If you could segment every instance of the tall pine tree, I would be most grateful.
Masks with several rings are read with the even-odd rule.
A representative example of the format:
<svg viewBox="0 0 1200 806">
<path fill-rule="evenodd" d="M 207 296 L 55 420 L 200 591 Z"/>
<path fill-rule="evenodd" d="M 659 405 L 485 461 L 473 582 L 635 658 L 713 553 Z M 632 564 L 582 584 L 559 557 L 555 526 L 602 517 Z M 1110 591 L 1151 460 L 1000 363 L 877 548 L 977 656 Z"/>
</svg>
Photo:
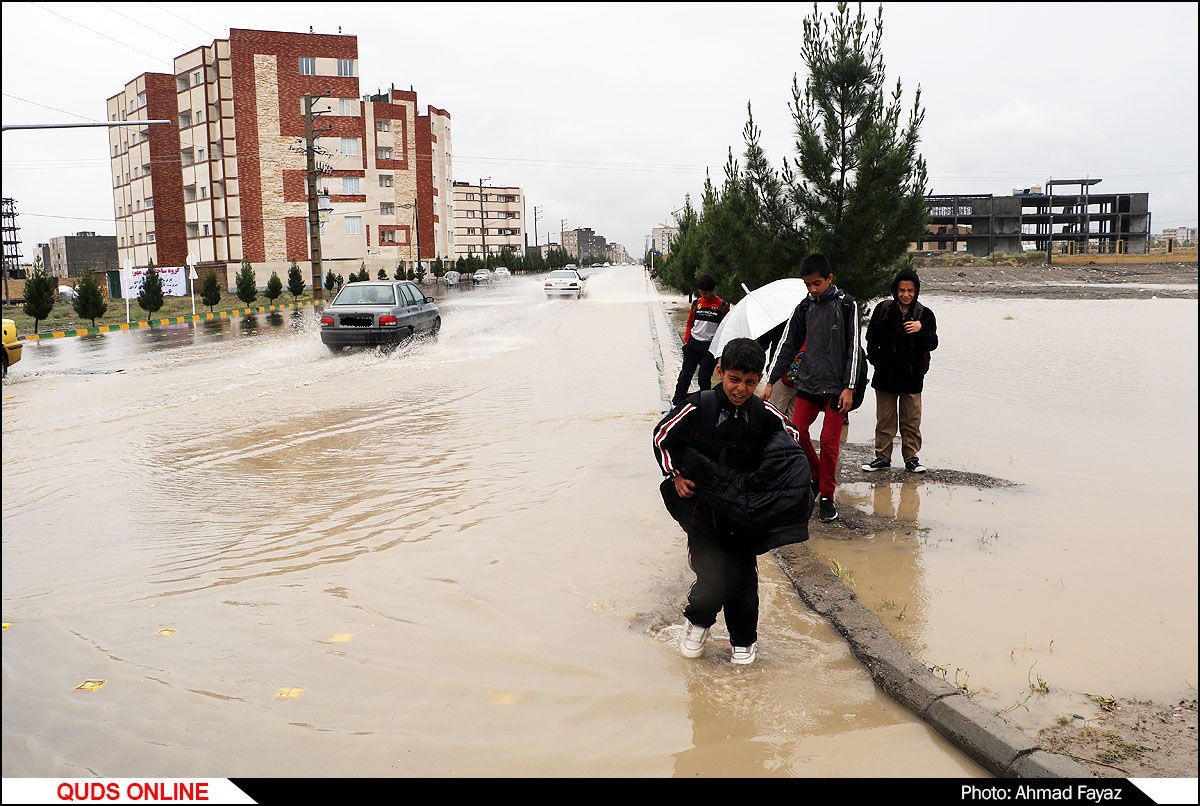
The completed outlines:
<svg viewBox="0 0 1200 806">
<path fill-rule="evenodd" d="M 138 304 L 147 314 L 147 323 L 152 315 L 163 307 L 165 301 L 162 280 L 155 267 L 154 261 L 150 260 L 137 298 Z"/>
<path fill-rule="evenodd" d="M 25 301 L 22 307 L 24 313 L 34 319 L 34 333 L 37 334 L 40 321 L 46 319 L 53 310 L 57 294 L 56 279 L 46 273 L 39 256 L 35 258 L 34 265 L 26 281 L 24 293 Z"/>
<path fill-rule="evenodd" d="M 217 275 L 215 270 L 210 270 L 206 275 L 202 285 L 201 296 L 202 303 L 210 308 L 210 315 L 214 306 L 220 302 L 222 293 Z"/>
<path fill-rule="evenodd" d="M 248 305 L 252 304 L 256 299 L 258 294 L 256 277 L 254 269 L 249 261 L 244 261 L 235 279 L 236 296 L 243 302 Z"/>
<path fill-rule="evenodd" d="M 816 6 L 803 23 L 802 55 L 809 72 L 803 87 L 794 75 L 790 109 L 795 126 L 795 157 L 785 161 L 779 173 L 765 164 L 752 118 L 747 127 L 747 176 L 765 220 L 771 223 L 793 257 L 820 251 L 831 260 L 837 284 L 864 301 L 883 295 L 889 287 L 894 264 L 905 254 L 908 244 L 921 238 L 927 219 L 925 200 L 927 177 L 925 162 L 917 149 L 923 116 L 918 86 L 907 118 L 902 120 L 900 80 L 887 94 L 881 43 L 883 26 L 882 6 L 870 26 L 860 6 L 853 16 L 847 2 L 840 2 L 829 19 Z"/>
<path fill-rule="evenodd" d="M 298 298 L 305 292 L 307 285 L 300 268 L 295 260 L 293 260 L 289 269 L 288 276 L 288 291 L 293 294 L 294 302 L 298 302 Z"/>
<path fill-rule="evenodd" d="M 92 327 L 96 326 L 95 319 L 104 316 L 108 309 L 108 303 L 104 298 L 99 283 L 91 272 L 87 270 L 76 288 L 76 297 L 72 304 L 76 313 L 81 317 L 90 319 Z"/>
</svg>

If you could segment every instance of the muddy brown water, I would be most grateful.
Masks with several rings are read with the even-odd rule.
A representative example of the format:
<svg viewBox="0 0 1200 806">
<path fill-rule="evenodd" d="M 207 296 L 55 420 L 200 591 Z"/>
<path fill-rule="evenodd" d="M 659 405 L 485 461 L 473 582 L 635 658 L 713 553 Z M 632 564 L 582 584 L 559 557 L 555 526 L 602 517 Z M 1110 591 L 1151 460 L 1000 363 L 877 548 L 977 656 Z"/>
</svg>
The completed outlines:
<svg viewBox="0 0 1200 806">
<path fill-rule="evenodd" d="M 689 582 L 682 534 L 662 510 L 649 439 L 678 361 L 663 298 L 638 268 L 616 267 L 593 276 L 584 300 L 547 300 L 531 277 L 447 301 L 442 339 L 392 352 L 329 356 L 310 327 L 139 351 L 129 333 L 109 334 L 103 347 L 74 338 L 32 345 L 3 386 L 3 763 L 5 776 L 671 776 L 976 777 L 986 773 L 877 688 L 834 630 L 806 609 L 769 555 L 760 562 L 763 608 L 759 662 L 748 668 L 730 666 L 720 621 L 706 658 L 691 662 L 677 655 L 679 610 Z M 1051 687 L 1166 699 L 1196 681 L 1196 301 L 1060 302 L 929 299 L 944 333 L 927 392 L 924 462 L 1017 480 L 1019 487 L 987 490 L 902 481 L 882 490 L 848 479 L 838 493 L 844 506 L 898 508 L 913 528 L 852 539 L 814 537 L 814 547 L 849 570 L 856 592 L 927 664 L 942 667 L 999 710 L 1024 697 L 1038 675 Z M 1053 692 L 1014 709 L 1032 719 L 1055 701 Z M 869 441 L 862 417 L 852 422 L 850 440 Z"/>
</svg>

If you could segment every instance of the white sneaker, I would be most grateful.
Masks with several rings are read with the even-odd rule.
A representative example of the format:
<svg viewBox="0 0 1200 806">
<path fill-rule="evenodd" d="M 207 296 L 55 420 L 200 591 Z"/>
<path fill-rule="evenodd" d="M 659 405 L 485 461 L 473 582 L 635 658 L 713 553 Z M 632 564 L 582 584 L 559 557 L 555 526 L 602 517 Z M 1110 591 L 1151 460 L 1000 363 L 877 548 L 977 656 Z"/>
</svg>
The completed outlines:
<svg viewBox="0 0 1200 806">
<path fill-rule="evenodd" d="M 747 647 L 732 647 L 731 661 L 733 664 L 746 665 L 753 663 L 756 657 L 756 644 L 752 644 Z"/>
<path fill-rule="evenodd" d="M 704 649 L 704 645 L 710 632 L 710 628 L 704 628 L 693 624 L 685 618 L 684 627 L 684 634 L 680 644 L 681 654 L 688 658 L 698 658 L 702 656 Z"/>
</svg>

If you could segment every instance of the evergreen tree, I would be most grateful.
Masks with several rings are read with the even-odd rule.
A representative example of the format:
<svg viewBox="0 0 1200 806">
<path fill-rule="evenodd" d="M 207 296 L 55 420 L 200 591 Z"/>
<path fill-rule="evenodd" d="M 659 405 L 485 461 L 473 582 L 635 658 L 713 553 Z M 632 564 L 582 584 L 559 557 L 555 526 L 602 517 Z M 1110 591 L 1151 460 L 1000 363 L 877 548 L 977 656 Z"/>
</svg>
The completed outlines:
<svg viewBox="0 0 1200 806">
<path fill-rule="evenodd" d="M 294 302 L 298 302 L 298 297 L 304 294 L 307 284 L 300 268 L 295 260 L 293 260 L 288 273 L 288 291 L 293 294 Z"/>
<path fill-rule="evenodd" d="M 919 86 L 906 121 L 902 121 L 900 80 L 887 94 L 881 44 L 883 25 L 881 5 L 870 28 L 860 5 L 854 17 L 844 1 L 828 19 L 815 6 L 803 23 L 802 55 L 809 74 L 803 87 L 793 75 L 791 111 L 794 123 L 796 155 L 777 172 L 766 164 L 751 117 L 745 129 L 748 189 L 755 197 L 754 207 L 795 266 L 807 253 L 820 251 L 830 259 L 838 286 L 864 301 L 883 295 L 891 283 L 892 266 L 924 232 L 927 219 L 925 200 L 927 180 L 925 161 L 917 150 L 923 118 Z"/>
<path fill-rule="evenodd" d="M 330 268 L 327 272 L 324 278 L 324 287 L 326 291 L 332 292 L 334 288 L 338 285 L 338 280 Z"/>
<path fill-rule="evenodd" d="M 360 281 L 370 281 L 371 277 L 369 272 L 365 266 L 365 263 L 363 263 L 360 268 L 357 278 Z"/>
<path fill-rule="evenodd" d="M 405 271 L 403 267 L 403 263 L 397 263 L 397 265 L 393 277 L 394 280 L 403 280 L 405 276 Z"/>
<path fill-rule="evenodd" d="M 244 261 L 235 279 L 236 296 L 247 305 L 252 304 L 258 296 L 256 276 L 254 269 L 249 261 Z"/>
<path fill-rule="evenodd" d="M 94 329 L 96 318 L 104 316 L 108 309 L 108 303 L 104 298 L 99 284 L 93 274 L 89 270 L 83 277 L 76 288 L 76 297 L 72 304 L 75 311 L 80 317 L 90 319 Z"/>
<path fill-rule="evenodd" d="M 50 315 L 54 307 L 57 291 L 55 278 L 46 274 L 39 256 L 35 259 L 34 265 L 26 280 L 24 296 L 25 300 L 22 309 L 24 313 L 34 319 L 34 334 L 38 332 L 39 323 Z"/>
<path fill-rule="evenodd" d="M 265 287 L 264 295 L 272 305 L 275 301 L 283 292 L 283 284 L 276 271 L 273 271 Z"/>
<path fill-rule="evenodd" d="M 377 280 L 388 280 L 389 278 L 386 269 L 380 267 L 377 273 Z"/>
<path fill-rule="evenodd" d="M 220 302 L 222 293 L 216 271 L 211 269 L 206 275 L 202 286 L 201 295 L 202 303 L 210 308 L 210 314 L 214 306 Z"/>
<path fill-rule="evenodd" d="M 150 259 L 137 300 L 138 304 L 147 314 L 148 323 L 152 315 L 163 307 L 165 301 L 161 277 L 156 270 L 154 261 Z"/>
</svg>

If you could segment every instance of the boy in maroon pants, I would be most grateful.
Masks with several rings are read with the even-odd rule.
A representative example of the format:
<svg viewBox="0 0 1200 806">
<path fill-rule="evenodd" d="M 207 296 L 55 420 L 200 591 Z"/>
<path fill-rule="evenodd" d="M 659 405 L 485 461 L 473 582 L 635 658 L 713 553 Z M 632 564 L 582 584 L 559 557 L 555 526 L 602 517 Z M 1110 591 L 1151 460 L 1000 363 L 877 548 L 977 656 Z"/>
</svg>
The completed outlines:
<svg viewBox="0 0 1200 806">
<path fill-rule="evenodd" d="M 796 376 L 796 396 L 793 413 L 793 423 L 799 432 L 800 442 L 809 460 L 813 481 L 819 492 L 818 513 L 821 521 L 830 522 L 839 518 L 834 499 L 841 435 L 846 416 L 853 403 L 853 384 L 860 360 L 859 314 L 856 300 L 834 285 L 832 268 L 826 256 L 814 253 L 805 259 L 800 272 L 810 294 L 795 309 L 785 328 L 772 365 L 768 368 L 766 385 L 761 397 L 768 400 L 802 344 L 806 352 Z M 819 415 L 823 415 L 819 455 L 813 445 L 808 429 Z"/>
</svg>

